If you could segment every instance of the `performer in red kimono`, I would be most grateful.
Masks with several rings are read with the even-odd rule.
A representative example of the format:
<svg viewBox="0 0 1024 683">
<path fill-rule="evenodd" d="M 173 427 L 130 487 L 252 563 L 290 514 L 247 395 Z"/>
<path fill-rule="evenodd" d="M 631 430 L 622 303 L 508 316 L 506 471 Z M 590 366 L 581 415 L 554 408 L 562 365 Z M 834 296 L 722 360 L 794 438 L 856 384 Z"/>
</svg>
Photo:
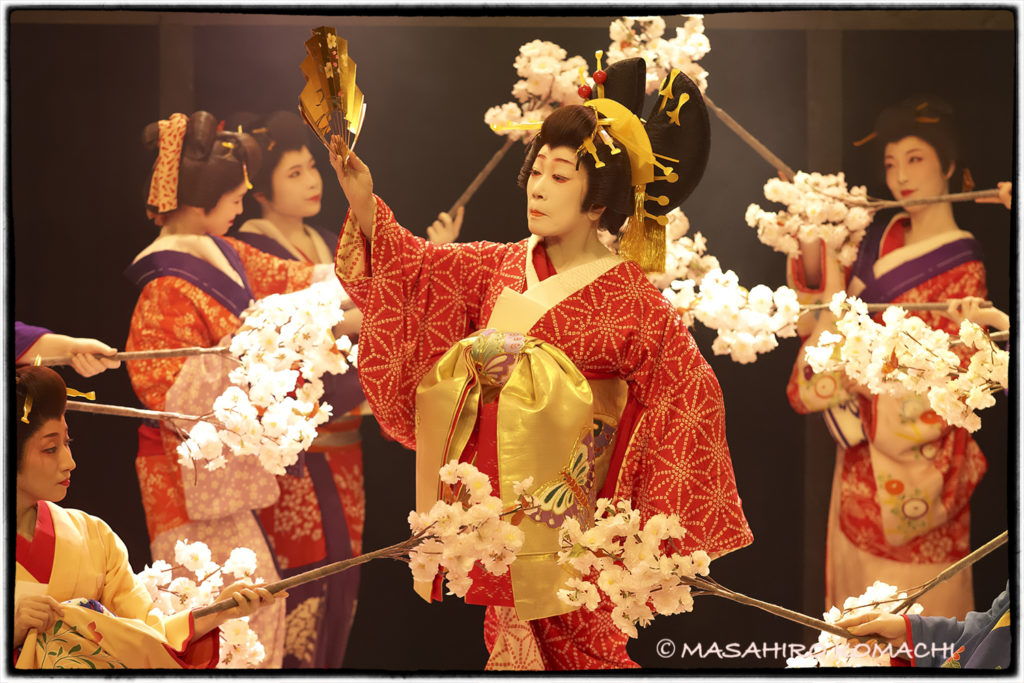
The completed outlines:
<svg viewBox="0 0 1024 683">
<path fill-rule="evenodd" d="M 970 551 L 969 497 L 986 470 L 986 460 L 966 429 L 949 426 L 931 410 L 925 397 L 913 395 L 901 399 L 873 395 L 850 382 L 842 372 L 815 374 L 800 351 L 787 389 L 791 404 L 799 413 L 822 411 L 838 446 L 829 517 L 826 565 L 826 605 L 842 605 L 846 597 L 859 595 L 877 579 L 904 589 L 919 585 Z M 886 223 L 876 223 L 867 231 L 852 269 L 845 274 L 823 245 L 805 245 L 803 258 L 789 260 L 789 283 L 801 293 L 805 302 L 828 301 L 840 289 L 869 303 L 931 302 L 987 295 L 980 247 L 971 234 L 958 228 L 950 203 L 912 205 Z M 887 185 L 896 199 L 935 196 L 948 193 L 957 155 L 949 108 L 937 100 L 917 98 L 883 111 L 871 140 L 883 150 Z M 966 570 L 920 599 L 927 613 L 963 617 L 973 606 L 970 570 Z M 934 327 L 955 334 L 959 326 L 941 312 L 913 312 Z M 834 316 L 825 310 L 818 318 L 804 344 L 815 344 L 822 330 L 834 330 Z"/>
<path fill-rule="evenodd" d="M 11 418 L 17 433 L 16 468 L 16 555 L 13 609 L 14 662 L 17 669 L 58 668 L 213 668 L 219 660 L 219 624 L 243 616 L 288 594 L 271 595 L 268 591 L 236 582 L 223 590 L 217 600 L 235 597 L 241 607 L 196 619 L 190 610 L 166 618 L 154 605 L 147 590 L 132 571 L 124 544 L 102 519 L 57 505 L 66 495 L 75 465 L 64 415 L 68 392 L 61 377 L 50 368 L 29 366 L 17 369 L 15 410 Z"/>
<path fill-rule="evenodd" d="M 528 239 L 512 244 L 482 243 L 434 246 L 402 229 L 383 200 L 373 195 L 369 168 L 339 143 L 331 159 L 351 208 L 338 245 L 335 272 L 364 314 L 360 340 L 360 377 L 374 412 L 385 431 L 417 452 L 417 508 L 429 508 L 438 495 L 437 470 L 446 460 L 469 460 L 488 473 L 507 506 L 515 506 L 514 483 L 533 475 L 538 490 L 556 491 L 554 504 L 539 506 L 521 526 L 528 539 L 508 574 L 497 581 L 478 573 L 466 601 L 486 605 L 485 638 L 490 654 L 488 669 L 575 669 L 636 667 L 625 650 L 627 637 L 613 625 L 608 605 L 593 613 L 576 611 L 555 598 L 567 574 L 553 561 L 561 518 L 592 516 L 594 495 L 628 499 L 645 519 L 657 513 L 678 514 L 686 530 L 685 550 L 703 549 L 717 556 L 752 542 L 737 492 L 726 437 L 722 396 L 718 382 L 676 312 L 646 279 L 639 265 L 609 252 L 597 238 L 598 225 L 615 231 L 632 215 L 629 231 L 641 242 L 649 207 L 665 212 L 690 193 L 707 160 L 707 116 L 698 88 L 675 70 L 663 85 L 661 105 L 645 128 L 635 114 L 643 100 L 643 60 L 628 60 L 609 68 L 603 93 L 587 105 L 561 106 L 545 120 L 519 177 L 527 192 Z M 653 151 L 686 162 L 671 170 L 656 162 Z M 438 595 L 428 584 L 417 588 L 425 596 Z M 660 207 L 648 199 L 664 195 L 667 201 Z"/>
<path fill-rule="evenodd" d="M 158 152 L 147 201 L 148 213 L 161 228 L 159 236 L 137 256 L 125 275 L 142 290 L 132 317 L 126 350 L 138 350 L 223 345 L 240 324 L 239 316 L 255 298 L 301 289 L 320 277 L 330 277 L 330 268 L 279 259 L 223 235 L 240 212 L 250 173 L 259 172 L 260 149 L 250 136 L 218 130 L 218 121 L 206 111 L 187 117 L 180 113 L 147 128 L 145 138 Z M 227 467 L 212 471 L 179 467 L 176 449 L 181 440 L 167 425 L 141 425 L 139 455 L 136 462 L 153 559 L 172 560 L 177 539 L 206 542 L 216 562 L 223 562 L 234 547 L 253 548 L 259 559 L 257 575 L 269 582 L 280 577 L 255 511 L 276 503 L 280 494 L 277 480 L 253 458 L 229 458 Z M 146 408 L 204 415 L 227 386 L 232 363 L 221 356 L 205 356 L 128 362 L 128 369 L 134 390 Z M 284 648 L 284 604 L 278 604 L 253 617 L 251 624 L 266 649 L 265 667 L 280 667 Z"/>
</svg>

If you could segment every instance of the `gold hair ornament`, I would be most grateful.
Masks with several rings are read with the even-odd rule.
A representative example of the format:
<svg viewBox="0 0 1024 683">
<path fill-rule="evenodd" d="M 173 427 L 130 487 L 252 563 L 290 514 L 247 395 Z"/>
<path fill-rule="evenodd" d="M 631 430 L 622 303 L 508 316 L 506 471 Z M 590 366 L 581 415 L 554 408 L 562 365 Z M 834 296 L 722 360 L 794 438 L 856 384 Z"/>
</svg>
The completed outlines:
<svg viewBox="0 0 1024 683">
<path fill-rule="evenodd" d="M 72 388 L 66 386 L 66 392 L 67 396 L 71 397 L 80 398 L 84 398 L 91 401 L 95 400 L 95 391 L 86 392 L 82 392 Z"/>
</svg>

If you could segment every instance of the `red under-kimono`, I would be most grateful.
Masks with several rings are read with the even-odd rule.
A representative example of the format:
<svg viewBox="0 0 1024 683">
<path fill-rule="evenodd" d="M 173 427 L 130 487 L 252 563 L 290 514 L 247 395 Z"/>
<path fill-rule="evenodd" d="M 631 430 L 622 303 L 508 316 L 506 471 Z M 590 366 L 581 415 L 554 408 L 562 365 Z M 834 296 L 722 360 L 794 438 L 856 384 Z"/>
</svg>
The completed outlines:
<svg viewBox="0 0 1024 683">
<path fill-rule="evenodd" d="M 826 604 L 841 606 L 847 597 L 859 595 L 877 579 L 906 590 L 922 583 L 970 551 L 970 496 L 986 470 L 986 459 L 967 430 L 949 426 L 936 415 L 924 397 L 862 396 L 851 394 L 842 373 L 814 373 L 805 361 L 802 347 L 786 390 L 792 405 L 800 413 L 823 411 L 838 444 L 829 516 L 826 565 Z M 898 303 L 940 301 L 971 296 L 986 297 L 985 274 L 973 236 L 963 231 L 946 233 L 907 247 L 904 242 L 909 219 L 902 213 L 888 223 L 873 225 L 861 246 L 861 253 L 846 284 L 848 292 L 870 301 Z M 969 569 L 921 598 L 926 614 L 962 617 L 974 607 Z M 806 286 L 799 260 L 789 261 L 789 281 L 807 303 L 826 287 L 813 291 Z M 955 335 L 959 326 L 937 312 L 911 312 L 936 328 Z"/>
<path fill-rule="evenodd" d="M 143 286 L 132 317 L 126 351 L 198 346 L 209 347 L 224 343 L 240 324 L 238 316 L 248 299 L 297 290 L 311 285 L 314 266 L 278 259 L 233 239 L 190 236 L 179 242 L 179 249 L 149 250 L 129 270 Z M 273 556 L 253 511 L 271 505 L 279 498 L 278 482 L 252 459 L 233 460 L 217 471 L 184 469 L 177 464 L 179 438 L 165 426 L 143 425 L 140 429 L 140 445 L 136 465 L 151 544 L 152 557 L 174 563 L 175 540 L 204 541 L 211 549 L 214 561 L 222 564 L 233 547 L 248 547 L 258 553 L 257 577 L 270 582 L 278 578 Z M 234 365 L 219 355 L 134 361 L 126 364 L 134 390 L 146 408 L 203 415 L 228 384 L 227 374 Z M 280 667 L 284 648 L 284 603 L 258 611 L 249 621 L 267 651 L 263 667 Z M 194 255 L 199 248 L 223 252 L 241 284 L 209 265 L 211 258 L 201 259 Z M 204 276 L 191 283 L 188 271 L 202 270 Z M 222 298 L 227 290 L 234 296 Z"/>
<path fill-rule="evenodd" d="M 685 550 L 704 549 L 715 556 L 744 546 L 753 541 L 739 500 L 726 439 L 724 405 L 718 381 L 677 314 L 634 263 L 620 260 L 601 275 L 568 288 L 574 291 L 547 308 L 529 329 L 529 335 L 558 347 L 589 380 L 619 378 L 629 387 L 625 411 L 606 420 L 612 432 L 607 448 L 613 452 L 599 495 L 629 499 L 644 519 L 658 513 L 677 513 L 686 529 Z M 480 243 L 432 245 L 401 228 L 389 208 L 377 198 L 372 250 L 350 217 L 345 223 L 336 256 L 336 274 L 364 315 L 360 338 L 360 377 L 369 402 L 383 429 L 407 447 L 415 448 L 415 395 L 421 378 L 453 344 L 485 326 L 503 289 L 524 293 L 530 279 L 545 280 L 546 261 L 536 238 L 511 244 Z M 485 639 L 491 652 L 490 668 L 586 669 L 636 667 L 624 649 L 628 638 L 612 624 L 608 609 L 594 613 L 580 611 L 523 622 L 500 597 L 487 607 Z"/>
</svg>

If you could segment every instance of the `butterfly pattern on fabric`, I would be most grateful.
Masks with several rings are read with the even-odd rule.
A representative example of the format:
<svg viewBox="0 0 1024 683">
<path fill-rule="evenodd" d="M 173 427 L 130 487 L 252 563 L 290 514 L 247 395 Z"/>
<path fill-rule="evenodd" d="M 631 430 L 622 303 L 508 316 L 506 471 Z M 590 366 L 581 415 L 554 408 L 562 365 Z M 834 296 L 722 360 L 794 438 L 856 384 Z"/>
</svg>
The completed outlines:
<svg viewBox="0 0 1024 683">
<path fill-rule="evenodd" d="M 595 473 L 595 440 L 593 431 L 587 431 L 581 438 L 578 446 L 568 464 L 560 470 L 561 479 L 547 482 L 538 487 L 530 494 L 534 503 L 523 512 L 532 519 L 553 528 L 560 528 L 566 517 L 573 517 L 586 526 L 586 522 L 591 519 L 594 507 Z"/>
<path fill-rule="evenodd" d="M 499 387 L 504 386 L 512 372 L 519 355 L 525 344 L 525 337 L 522 333 L 512 332 L 501 332 L 489 327 L 489 329 L 481 330 L 471 346 L 471 355 L 477 367 L 478 373 L 484 383 Z"/>
</svg>

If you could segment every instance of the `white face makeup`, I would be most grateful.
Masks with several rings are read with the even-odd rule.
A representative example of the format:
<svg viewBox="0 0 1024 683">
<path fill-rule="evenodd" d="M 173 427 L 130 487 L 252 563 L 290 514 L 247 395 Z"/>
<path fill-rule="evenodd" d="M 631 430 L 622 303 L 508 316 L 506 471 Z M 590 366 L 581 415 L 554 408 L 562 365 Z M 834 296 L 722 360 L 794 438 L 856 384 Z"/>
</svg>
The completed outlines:
<svg viewBox="0 0 1024 683">
<path fill-rule="evenodd" d="M 66 423 L 63 416 L 59 419 L 49 419 L 24 444 L 21 464 L 17 473 L 17 489 L 19 497 L 34 503 L 40 499 L 58 503 L 66 496 L 70 481 L 70 473 L 76 466 L 71 454 L 69 437 Z"/>
<path fill-rule="evenodd" d="M 937 196 L 948 193 L 948 181 L 954 171 L 951 166 L 947 172 L 943 170 L 938 154 L 933 146 L 917 136 L 908 136 L 886 146 L 884 159 L 887 186 L 896 200 Z M 923 205 L 906 207 L 908 211 L 919 210 Z"/>
<path fill-rule="evenodd" d="M 306 146 L 298 150 L 291 150 L 284 153 L 273 171 L 271 178 L 272 197 L 262 199 L 271 210 L 280 215 L 302 219 L 314 216 L 320 212 L 323 186 L 321 175 L 316 167 L 314 158 Z"/>
<path fill-rule="evenodd" d="M 582 204 L 588 188 L 588 179 L 585 169 L 577 167 L 576 151 L 566 146 L 554 148 L 544 145 L 537 154 L 527 184 L 527 219 L 530 232 L 541 237 L 560 237 L 592 228 L 593 222 L 600 214 L 600 210 L 582 211 Z"/>
</svg>

